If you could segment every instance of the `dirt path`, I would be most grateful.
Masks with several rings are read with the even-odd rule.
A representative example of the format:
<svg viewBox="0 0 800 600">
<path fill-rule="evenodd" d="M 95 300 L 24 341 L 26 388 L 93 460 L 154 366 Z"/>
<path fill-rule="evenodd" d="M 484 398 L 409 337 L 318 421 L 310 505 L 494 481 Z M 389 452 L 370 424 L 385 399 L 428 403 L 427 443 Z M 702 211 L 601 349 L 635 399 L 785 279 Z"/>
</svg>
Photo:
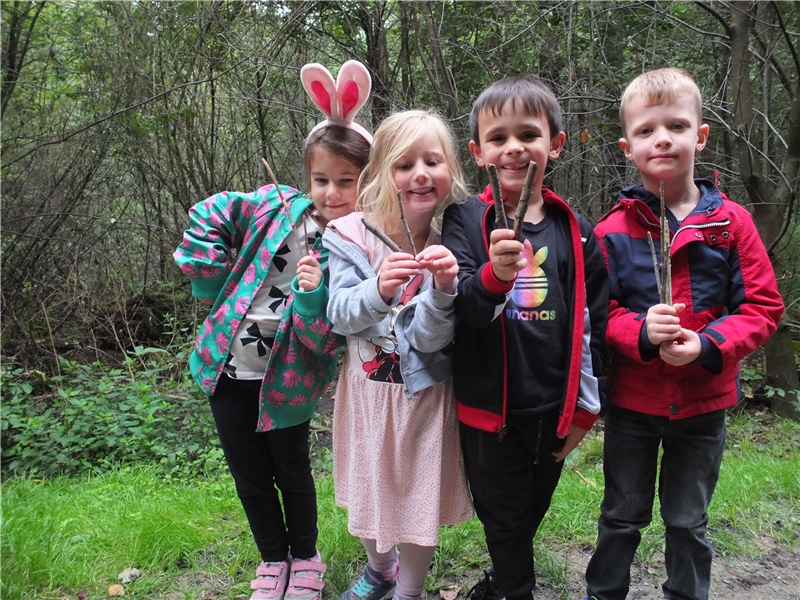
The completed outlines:
<svg viewBox="0 0 800 600">
<path fill-rule="evenodd" d="M 800 553 L 774 549 L 763 559 L 725 559 L 716 555 L 712 564 L 712 576 L 711 599 L 742 600 L 800 600 Z M 635 600 L 660 600 L 664 597 L 660 587 L 666 576 L 662 559 L 648 568 L 636 564 L 632 570 L 632 583 L 628 598 Z M 564 595 L 562 590 L 544 587 L 537 590 L 535 596 L 536 600 L 561 600 L 566 598 L 579 600 L 585 596 L 583 573 L 591 555 L 590 551 L 582 552 L 576 551 L 569 554 L 570 587 L 568 595 Z"/>
<path fill-rule="evenodd" d="M 762 559 L 738 559 L 727 560 L 722 557 L 714 557 L 710 599 L 743 600 L 800 600 L 800 551 L 792 552 L 774 548 Z M 171 591 L 164 596 L 164 600 L 215 600 L 229 597 L 225 592 L 232 583 L 228 575 L 209 577 L 201 573 L 181 575 L 170 587 Z M 549 586 L 538 587 L 535 593 L 535 600 L 580 600 L 584 598 L 583 573 L 590 556 L 590 551 L 570 551 L 567 558 L 569 587 L 568 592 Z M 628 598 L 632 600 L 663 600 L 660 586 L 665 576 L 663 561 L 658 561 L 647 570 L 640 565 L 633 565 L 631 589 Z M 479 579 L 480 573 L 469 574 L 461 581 L 436 581 L 437 588 L 453 584 L 460 585 L 464 591 L 459 593 L 455 600 L 465 600 L 464 595 L 471 585 Z M 441 600 L 444 596 L 438 593 L 428 593 L 426 600 Z M 327 589 L 323 600 L 337 600 Z M 250 596 L 239 596 L 234 600 L 247 600 Z"/>
</svg>

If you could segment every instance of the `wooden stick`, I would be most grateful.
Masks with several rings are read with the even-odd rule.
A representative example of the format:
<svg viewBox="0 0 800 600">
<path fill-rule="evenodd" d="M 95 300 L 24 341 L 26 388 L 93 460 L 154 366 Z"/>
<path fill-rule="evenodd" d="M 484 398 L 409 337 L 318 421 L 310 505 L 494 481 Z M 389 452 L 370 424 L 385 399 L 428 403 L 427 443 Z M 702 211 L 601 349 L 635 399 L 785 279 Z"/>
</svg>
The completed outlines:
<svg viewBox="0 0 800 600">
<path fill-rule="evenodd" d="M 417 253 L 410 228 L 404 214 L 404 208 L 402 198 L 402 190 L 397 190 L 397 196 L 399 207 L 400 218 L 404 228 L 411 250 L 411 254 L 416 257 Z"/>
<path fill-rule="evenodd" d="M 292 226 L 293 227 L 297 224 L 291 222 L 291 214 L 289 205 L 282 193 L 280 186 L 268 162 L 262 156 L 261 160 L 263 166 L 276 189 Z M 308 243 L 308 238 L 307 227 L 305 219 L 302 219 L 303 224 L 306 255 L 310 254 L 310 249 Z"/>
<path fill-rule="evenodd" d="M 668 220 L 666 213 L 664 190 L 664 181 L 661 179 L 659 188 L 661 215 L 660 221 L 661 231 L 661 250 L 662 254 L 661 271 L 661 294 L 660 301 L 665 304 L 672 305 L 671 265 L 671 235 Z"/>
<path fill-rule="evenodd" d="M 495 229 L 507 229 L 508 227 L 505 210 L 502 198 L 502 193 L 496 166 L 493 164 L 488 164 L 487 167 L 492 192 L 495 211 Z"/>
<path fill-rule="evenodd" d="M 401 252 L 402 250 L 384 231 L 374 224 L 362 217 L 361 220 L 367 230 L 371 232 L 393 252 Z"/>
<path fill-rule="evenodd" d="M 513 226 L 515 240 L 520 241 L 522 236 L 522 228 L 524 220 L 532 194 L 533 188 L 533 183 L 538 167 L 536 161 L 530 161 L 526 177 L 517 207 L 515 215 L 514 228 Z"/>
<path fill-rule="evenodd" d="M 662 286 L 660 272 L 659 267 L 659 263 L 654 244 L 651 232 L 648 230 L 647 235 L 651 253 L 655 274 L 657 289 L 659 296 L 659 301 L 661 301 L 662 295 Z"/>
</svg>

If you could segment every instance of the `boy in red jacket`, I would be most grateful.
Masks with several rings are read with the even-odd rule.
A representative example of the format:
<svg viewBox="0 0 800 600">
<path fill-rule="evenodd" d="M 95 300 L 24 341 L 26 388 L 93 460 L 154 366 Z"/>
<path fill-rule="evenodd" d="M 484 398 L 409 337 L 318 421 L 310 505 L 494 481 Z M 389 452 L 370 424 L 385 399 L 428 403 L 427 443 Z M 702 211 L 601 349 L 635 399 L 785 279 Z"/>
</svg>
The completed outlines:
<svg viewBox="0 0 800 600">
<path fill-rule="evenodd" d="M 707 510 L 717 481 L 725 443 L 725 409 L 739 401 L 738 362 L 761 345 L 775 330 L 784 309 L 770 262 L 750 214 L 719 191 L 713 181 L 694 178 L 694 155 L 707 144 L 709 126 L 702 123 L 700 90 L 683 69 L 669 68 L 646 72 L 630 82 L 621 99 L 622 151 L 641 173 L 643 184 L 621 190 L 619 202 L 596 226 L 610 276 L 610 299 L 607 341 L 611 355 L 608 372 L 609 404 L 605 420 L 604 472 L 605 490 L 599 521 L 597 546 L 586 572 L 588 596 L 601 600 L 625 599 L 630 585 L 630 566 L 640 540 L 640 530 L 650 524 L 657 478 L 662 517 L 665 527 L 667 581 L 662 586 L 666 599 L 708 599 L 712 551 L 706 538 Z M 661 304 L 648 234 L 660 249 L 660 187 L 662 183 L 671 239 L 672 304 Z M 659 445 L 664 449 L 659 469 Z"/>
</svg>

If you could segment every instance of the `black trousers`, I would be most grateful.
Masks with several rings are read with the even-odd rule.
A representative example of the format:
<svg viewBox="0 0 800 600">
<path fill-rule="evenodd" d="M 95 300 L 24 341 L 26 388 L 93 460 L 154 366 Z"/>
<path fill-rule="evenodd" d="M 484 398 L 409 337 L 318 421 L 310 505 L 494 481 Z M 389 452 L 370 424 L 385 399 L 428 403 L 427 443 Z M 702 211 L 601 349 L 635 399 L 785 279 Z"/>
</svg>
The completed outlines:
<svg viewBox="0 0 800 600">
<path fill-rule="evenodd" d="M 630 585 L 630 568 L 641 538 L 641 530 L 651 523 L 655 495 L 657 489 L 665 530 L 665 557 L 667 580 L 662 586 L 664 597 L 670 600 L 706 600 L 709 596 L 713 552 L 707 537 L 708 510 L 719 475 L 726 440 L 726 413 L 721 410 L 677 420 L 642 413 L 610 405 L 605 418 L 604 463 L 605 489 L 598 526 L 597 546 L 586 570 L 587 595 L 602 600 L 622 600 L 627 597 Z M 659 448 L 663 449 L 659 465 Z"/>
<path fill-rule="evenodd" d="M 556 436 L 558 413 L 536 418 L 514 418 L 501 442 L 497 434 L 483 431 L 461 424 L 460 431 L 466 471 L 477 516 L 482 522 L 500 593 L 508 600 L 530 600 L 536 583 L 532 542 L 549 506 L 562 472 L 563 462 L 556 462 L 551 452 L 563 447 L 563 440 Z"/>
<path fill-rule="evenodd" d="M 295 559 L 307 559 L 315 556 L 318 532 L 316 493 L 310 464 L 308 438 L 310 420 L 292 427 L 265 432 L 256 432 L 258 413 L 258 400 L 261 380 L 235 380 L 223 375 L 210 402 L 221 445 L 255 541 L 263 561 L 283 561 L 290 552 Z M 283 504 L 283 510 L 279 498 L 279 489 Z"/>
</svg>

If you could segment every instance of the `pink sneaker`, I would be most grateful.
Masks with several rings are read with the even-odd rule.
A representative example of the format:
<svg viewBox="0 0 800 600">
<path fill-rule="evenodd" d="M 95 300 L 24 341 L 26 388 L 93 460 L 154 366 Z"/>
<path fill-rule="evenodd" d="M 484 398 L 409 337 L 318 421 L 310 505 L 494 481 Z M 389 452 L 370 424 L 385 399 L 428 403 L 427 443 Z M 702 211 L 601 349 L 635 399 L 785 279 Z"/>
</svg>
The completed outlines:
<svg viewBox="0 0 800 600">
<path fill-rule="evenodd" d="M 251 582 L 251 587 L 254 591 L 249 600 L 283 600 L 285 594 L 290 571 L 290 564 L 288 560 L 280 562 L 262 562 L 257 568 L 256 575 L 256 579 Z"/>
<path fill-rule="evenodd" d="M 321 591 L 324 585 L 324 574 L 327 568 L 326 564 L 321 561 L 321 557 L 318 551 L 316 556 L 307 560 L 293 560 L 291 566 L 291 572 L 289 582 L 286 589 L 285 600 L 321 600 Z"/>
</svg>

